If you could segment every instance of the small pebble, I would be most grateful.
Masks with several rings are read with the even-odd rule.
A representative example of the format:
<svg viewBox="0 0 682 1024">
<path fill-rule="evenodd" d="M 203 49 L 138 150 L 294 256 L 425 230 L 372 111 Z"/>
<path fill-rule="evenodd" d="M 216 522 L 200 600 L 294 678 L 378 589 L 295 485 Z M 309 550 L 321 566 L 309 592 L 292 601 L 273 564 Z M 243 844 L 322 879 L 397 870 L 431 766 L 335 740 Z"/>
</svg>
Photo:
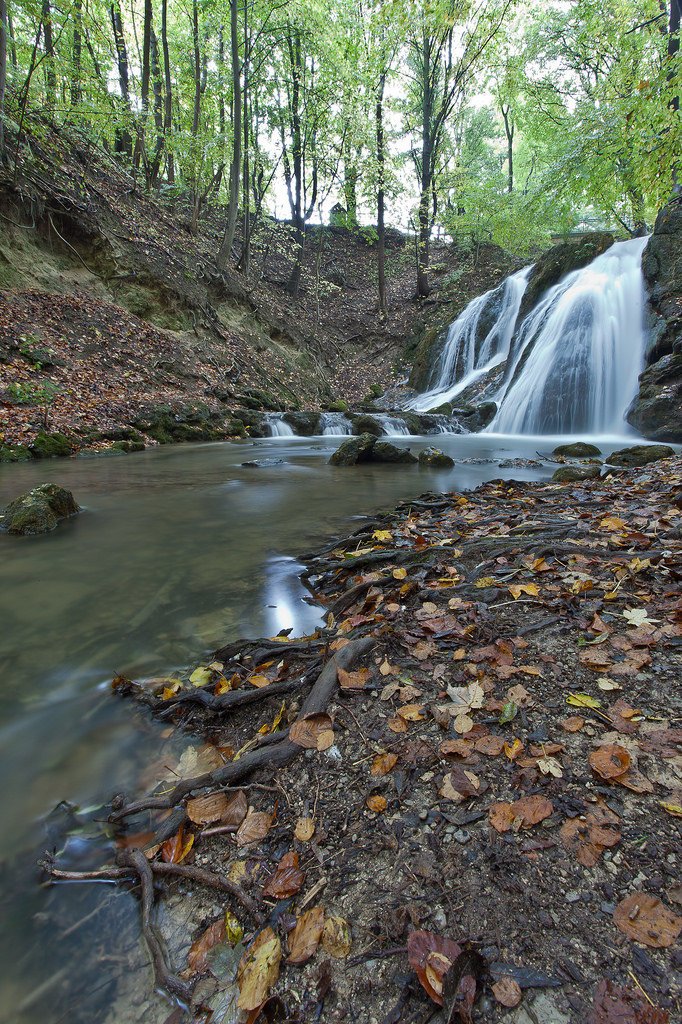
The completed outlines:
<svg viewBox="0 0 682 1024">
<path fill-rule="evenodd" d="M 580 901 L 581 897 L 579 893 L 574 891 L 566 892 L 566 902 L 571 904 Z"/>
<path fill-rule="evenodd" d="M 463 845 L 469 842 L 471 838 L 471 833 L 464 829 L 460 829 L 453 833 L 454 840 Z"/>
</svg>

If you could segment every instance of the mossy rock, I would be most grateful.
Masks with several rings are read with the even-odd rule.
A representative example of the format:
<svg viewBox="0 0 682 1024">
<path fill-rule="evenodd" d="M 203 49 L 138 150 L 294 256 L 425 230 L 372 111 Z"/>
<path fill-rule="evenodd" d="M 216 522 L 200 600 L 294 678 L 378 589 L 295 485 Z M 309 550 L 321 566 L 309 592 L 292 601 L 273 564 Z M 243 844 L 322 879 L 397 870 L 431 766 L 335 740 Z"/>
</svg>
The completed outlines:
<svg viewBox="0 0 682 1024">
<path fill-rule="evenodd" d="M 431 468 L 451 468 L 455 465 L 454 460 L 440 449 L 433 447 L 429 447 L 420 451 L 418 459 L 420 466 Z"/>
<path fill-rule="evenodd" d="M 595 445 L 583 442 L 575 442 L 557 446 L 551 454 L 558 457 L 583 458 L 588 458 L 601 455 L 600 449 Z"/>
<path fill-rule="evenodd" d="M 175 442 L 206 441 L 219 439 L 224 433 L 220 426 L 221 415 L 212 412 L 208 406 L 202 403 L 188 403 L 187 405 L 174 407 L 164 404 L 149 407 L 140 411 L 132 423 L 133 427 L 162 444 Z"/>
<path fill-rule="evenodd" d="M 344 441 L 328 460 L 330 465 L 339 466 L 348 466 L 363 462 L 370 461 L 372 450 L 377 442 L 376 435 L 370 432 L 351 437 Z"/>
<path fill-rule="evenodd" d="M 416 464 L 418 460 L 409 449 L 401 448 L 387 441 L 377 441 L 371 449 L 369 461 L 396 464 Z"/>
<path fill-rule="evenodd" d="M 31 459 L 31 453 L 27 447 L 22 445 L 11 445 L 0 442 L 0 463 L 5 463 L 27 461 Z"/>
<path fill-rule="evenodd" d="M 578 238 L 557 244 L 541 255 L 532 268 L 516 321 L 518 325 L 537 304 L 546 291 L 573 271 L 583 268 L 612 246 L 615 240 L 613 235 L 607 232 L 594 232 Z"/>
<path fill-rule="evenodd" d="M 424 391 L 428 384 L 431 371 L 435 361 L 435 351 L 437 343 L 444 332 L 438 328 L 434 327 L 426 330 L 417 344 L 412 369 L 409 380 L 409 385 L 417 391 Z"/>
<path fill-rule="evenodd" d="M 367 433 L 372 434 L 376 437 L 383 435 L 383 429 L 381 423 L 374 417 L 370 415 L 360 414 L 351 416 L 352 431 L 356 435 L 362 435 Z"/>
<path fill-rule="evenodd" d="M 312 436 L 319 434 L 320 426 L 320 414 L 316 412 L 286 412 L 282 419 L 290 426 L 298 436 Z"/>
<path fill-rule="evenodd" d="M 607 462 L 612 465 L 630 467 L 644 466 L 652 462 L 667 458 L 673 457 L 675 453 L 671 446 L 659 444 L 651 445 L 638 445 L 619 450 L 613 453 L 607 458 Z"/>
<path fill-rule="evenodd" d="M 569 465 L 558 468 L 552 476 L 552 480 L 556 482 L 573 482 L 600 477 L 600 466 L 587 466 Z"/>
<path fill-rule="evenodd" d="M 111 449 L 118 450 L 127 453 L 139 452 L 145 450 L 145 445 L 143 441 L 125 440 L 120 440 L 112 442 Z"/>
<path fill-rule="evenodd" d="M 2 525 L 12 535 L 39 535 L 53 530 L 61 520 L 77 514 L 80 510 L 71 492 L 55 484 L 43 484 L 20 496 L 9 504 L 5 510 Z"/>
<path fill-rule="evenodd" d="M 248 389 L 236 399 L 240 405 L 247 409 L 256 411 L 260 410 L 277 412 L 278 411 L 284 411 L 286 407 L 281 401 L 268 392 L 256 389 Z"/>
<path fill-rule="evenodd" d="M 349 407 L 347 402 L 343 400 L 339 399 L 331 402 L 325 405 L 325 411 L 332 412 L 336 412 L 343 413 L 347 412 Z"/>
<path fill-rule="evenodd" d="M 32 456 L 37 459 L 41 459 L 57 457 L 62 457 L 71 455 L 74 449 L 72 442 L 63 434 L 59 432 L 49 433 L 42 431 L 37 434 L 30 447 L 30 451 Z"/>
<path fill-rule="evenodd" d="M 453 407 L 452 403 L 446 402 L 442 404 L 429 410 L 428 409 L 428 413 L 434 415 L 434 414 L 439 415 L 452 416 L 453 412 Z M 474 411 L 472 406 L 471 412 Z"/>
</svg>

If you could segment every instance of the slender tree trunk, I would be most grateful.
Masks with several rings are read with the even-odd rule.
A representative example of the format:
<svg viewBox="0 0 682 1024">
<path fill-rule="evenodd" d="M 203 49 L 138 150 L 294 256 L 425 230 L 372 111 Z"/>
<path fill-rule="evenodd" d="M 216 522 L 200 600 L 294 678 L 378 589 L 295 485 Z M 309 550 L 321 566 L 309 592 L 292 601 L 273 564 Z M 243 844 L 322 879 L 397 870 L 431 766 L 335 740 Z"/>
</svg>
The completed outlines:
<svg viewBox="0 0 682 1024">
<path fill-rule="evenodd" d="M 55 58 L 54 49 L 50 0 L 43 0 L 42 11 L 42 19 L 44 40 L 46 73 L 46 106 L 49 111 L 54 107 L 56 100 L 56 91 L 57 85 L 54 58 Z"/>
<path fill-rule="evenodd" d="M 129 84 L 129 63 L 119 0 L 114 0 L 110 8 L 111 19 L 115 46 L 118 71 L 120 93 L 124 109 L 124 115 L 128 120 L 131 114 Z M 114 147 L 115 152 L 122 154 L 130 158 L 132 154 L 132 141 L 130 133 L 126 126 L 119 126 L 116 131 Z"/>
<path fill-rule="evenodd" d="M 377 228 L 378 236 L 377 259 L 378 289 L 379 311 L 383 319 L 387 314 L 386 284 L 385 273 L 385 145 L 383 115 L 383 102 L 386 78 L 386 74 L 382 72 L 378 86 L 375 113 L 376 152 L 378 173 L 377 194 Z"/>
<path fill-rule="evenodd" d="M 417 287 L 416 288 L 416 297 L 423 298 L 429 295 L 430 289 L 428 278 L 430 255 L 430 210 L 433 172 L 432 173 L 433 150 L 432 134 L 433 102 L 431 82 L 430 39 L 425 35 L 423 39 L 422 84 L 422 144 L 420 178 L 420 199 L 418 213 Z"/>
<path fill-rule="evenodd" d="M 293 184 L 293 201 L 292 206 L 295 252 L 293 268 L 286 288 L 294 298 L 298 297 L 302 270 L 302 258 L 305 238 L 303 208 L 303 178 L 304 172 L 301 115 L 300 109 L 302 78 L 302 63 L 301 42 L 298 30 L 290 31 L 287 41 L 291 74 L 291 111 L 290 115 L 292 140 Z"/>
<path fill-rule="evenodd" d="M 511 108 L 510 104 L 502 104 L 501 109 L 504 125 L 507 144 L 508 180 L 508 194 L 513 193 L 514 183 L 513 154 L 513 144 L 515 129 L 513 118 L 511 112 Z"/>
<path fill-rule="evenodd" d="M 241 174 L 242 112 L 242 98 L 240 76 L 238 18 L 237 0 L 230 0 L 230 37 L 232 88 L 232 114 L 233 141 L 229 180 L 229 197 L 227 218 L 224 236 L 218 255 L 218 266 L 223 270 L 230 259 L 236 231 Z"/>
<path fill-rule="evenodd" d="M 164 129 L 163 106 L 162 86 L 158 42 L 152 26 L 151 35 L 151 67 L 154 119 L 156 130 L 156 141 L 154 155 L 149 173 L 149 185 L 154 188 L 158 183 L 158 178 L 164 146 Z"/>
<path fill-rule="evenodd" d="M 667 53 L 669 63 L 671 67 L 667 77 L 669 82 L 673 82 L 676 76 L 674 62 L 680 50 L 681 8 L 680 0 L 670 0 L 669 24 Z M 680 167 L 679 160 L 675 160 L 672 170 L 673 193 L 678 196 L 682 191 L 682 183 L 680 179 Z M 679 92 L 676 92 L 670 104 L 671 109 L 677 114 L 680 108 L 680 101 Z"/>
<path fill-rule="evenodd" d="M 175 181 L 174 156 L 172 142 L 172 86 L 167 29 L 167 6 L 168 0 L 162 0 L 162 17 L 161 30 L 165 86 L 164 109 L 164 131 L 167 159 L 167 175 L 168 183 L 173 185 Z"/>
<path fill-rule="evenodd" d="M 6 157 L 5 124 L 6 87 L 7 81 L 7 30 L 8 24 L 6 0 L 0 0 L 0 163 L 5 163 Z"/>
<path fill-rule="evenodd" d="M 251 245 L 251 224 L 249 183 L 250 179 L 249 138 L 250 117 L 249 104 L 249 67 L 250 37 L 249 33 L 247 8 L 245 5 L 244 14 L 244 32 L 243 36 L 244 46 L 243 81 L 243 162 L 242 185 L 243 222 L 242 233 L 242 248 L 239 267 L 244 274 L 248 274 L 250 267 Z"/>
<path fill-rule="evenodd" d="M 197 0 L 193 0 L 192 13 L 194 91 L 192 133 L 194 147 L 195 167 L 194 196 L 191 229 L 194 235 L 197 231 L 202 201 L 200 190 L 198 167 L 199 154 L 196 150 L 196 140 L 199 132 L 201 109 L 201 78 L 202 74 L 200 46 L 198 4 Z"/>
<path fill-rule="evenodd" d="M 18 65 L 16 43 L 13 21 L 10 9 L 8 8 L 6 2 L 7 12 L 8 45 L 8 47 L 11 58 L 12 68 L 17 69 Z"/>
<path fill-rule="evenodd" d="M 82 53 L 82 0 L 75 0 L 73 8 L 73 23 L 72 60 L 70 94 L 71 105 L 76 106 L 82 102 L 82 77 L 81 73 Z"/>
<path fill-rule="evenodd" d="M 152 21 L 152 0 L 144 0 L 143 39 L 141 77 L 141 113 L 138 122 L 137 137 L 133 162 L 135 169 L 139 168 L 141 161 L 146 162 L 145 152 L 146 136 L 146 125 L 149 108 L 150 82 L 151 39 Z"/>
</svg>

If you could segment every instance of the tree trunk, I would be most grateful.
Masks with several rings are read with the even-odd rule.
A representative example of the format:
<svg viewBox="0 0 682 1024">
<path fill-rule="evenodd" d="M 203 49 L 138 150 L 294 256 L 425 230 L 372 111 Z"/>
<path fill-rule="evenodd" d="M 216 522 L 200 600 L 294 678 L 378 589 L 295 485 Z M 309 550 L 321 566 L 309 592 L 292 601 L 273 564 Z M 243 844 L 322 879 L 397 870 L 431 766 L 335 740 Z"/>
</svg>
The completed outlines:
<svg viewBox="0 0 682 1024">
<path fill-rule="evenodd" d="M 418 212 L 418 234 L 416 294 L 418 298 L 426 298 L 430 291 L 428 276 L 430 257 L 430 212 L 433 172 L 433 147 L 432 136 L 433 104 L 430 57 L 431 40 L 425 35 L 423 41 L 422 76 L 422 140 L 420 186 L 420 198 Z"/>
<path fill-rule="evenodd" d="M 152 0 L 144 0 L 143 41 L 141 77 L 141 115 L 138 121 L 137 137 L 133 162 L 135 169 L 139 168 L 141 160 L 145 160 L 145 146 L 146 124 L 149 105 L 152 14 Z"/>
<path fill-rule="evenodd" d="M 158 183 L 158 178 L 164 146 L 164 127 L 162 86 L 158 42 L 152 26 L 150 42 L 151 46 L 151 65 L 154 119 L 156 130 L 156 140 L 154 156 L 149 171 L 149 187 L 155 187 Z"/>
<path fill-rule="evenodd" d="M 46 106 L 49 111 L 54 107 L 56 100 L 56 73 L 54 63 L 54 50 L 52 26 L 52 17 L 51 13 L 50 0 L 43 0 L 42 11 L 42 18 L 45 52 L 46 74 Z"/>
<path fill-rule="evenodd" d="M 110 9 L 111 18 L 117 61 L 120 91 L 126 117 L 130 115 L 129 72 L 129 65 L 119 0 L 114 0 Z M 114 148 L 115 152 L 122 154 L 130 158 L 132 154 L 132 141 L 128 128 L 119 126 L 116 130 Z"/>
<path fill-rule="evenodd" d="M 300 286 L 304 240 L 303 192 L 303 176 L 304 172 L 302 138 L 301 114 L 300 110 L 302 77 L 302 57 L 300 36 L 298 30 L 290 31 L 287 41 L 291 74 L 291 112 L 290 116 L 292 139 L 293 183 L 292 217 L 294 229 L 294 241 L 295 247 L 294 262 L 287 287 L 288 291 L 294 298 L 298 297 Z"/>
<path fill-rule="evenodd" d="M 6 0 L 0 0 L 0 163 L 5 163 L 6 155 L 5 130 L 4 126 L 7 74 L 7 5 Z"/>
<path fill-rule="evenodd" d="M 82 102 L 82 81 L 81 72 L 82 50 L 82 0 L 75 0 L 73 8 L 73 23 L 72 60 L 70 94 L 71 105 L 76 106 Z"/>
<path fill-rule="evenodd" d="M 230 259 L 235 236 L 238 211 L 241 173 L 242 111 L 242 99 L 240 75 L 238 18 L 237 0 L 230 0 L 230 37 L 232 88 L 232 122 L 233 134 L 232 157 L 230 165 L 229 186 L 229 197 L 226 226 L 222 243 L 217 258 L 218 266 L 224 270 Z"/>
<path fill-rule="evenodd" d="M 377 197 L 377 227 L 378 237 L 377 260 L 378 288 L 379 312 L 383 319 L 387 314 L 386 286 L 385 273 L 385 148 L 383 114 L 383 100 L 385 87 L 386 75 L 382 72 L 378 86 L 375 113 L 376 152 L 378 172 Z"/>
<path fill-rule="evenodd" d="M 18 66 L 16 43 L 13 21 L 10 10 L 7 7 L 6 0 L 5 1 L 5 5 L 7 12 L 7 22 L 8 48 L 11 58 L 12 67 L 16 70 Z"/>
<path fill-rule="evenodd" d="M 250 178 L 249 143 L 250 112 L 249 107 L 249 67 L 250 41 L 248 22 L 248 7 L 244 8 L 244 32 L 243 36 L 244 48 L 243 81 L 243 149 L 242 198 L 243 211 L 242 246 L 239 268 L 244 274 L 248 274 L 250 267 L 251 245 L 250 192 L 249 188 Z"/>
<path fill-rule="evenodd" d="M 680 49 L 681 9 L 680 0 L 670 0 L 669 25 L 667 55 L 671 68 L 667 76 L 669 82 L 673 82 L 676 76 L 674 64 Z M 682 183 L 680 179 L 679 159 L 673 163 L 672 173 L 673 193 L 678 196 L 682 191 Z M 680 104 L 679 91 L 673 97 L 670 104 L 671 109 L 677 114 L 679 112 Z"/>
<path fill-rule="evenodd" d="M 507 144 L 508 180 L 508 194 L 513 193 L 514 182 L 513 159 L 513 143 L 515 128 L 514 122 L 511 113 L 511 108 L 510 104 L 502 104 L 501 109 L 504 125 Z"/>
<path fill-rule="evenodd" d="M 172 131 L 172 86 L 167 29 L 167 0 L 162 0 L 162 16 L 161 31 L 164 68 L 165 91 L 164 104 L 164 130 L 167 158 L 167 175 L 168 183 L 172 185 L 175 181 L 174 162 L 174 156 L 171 137 Z"/>
</svg>

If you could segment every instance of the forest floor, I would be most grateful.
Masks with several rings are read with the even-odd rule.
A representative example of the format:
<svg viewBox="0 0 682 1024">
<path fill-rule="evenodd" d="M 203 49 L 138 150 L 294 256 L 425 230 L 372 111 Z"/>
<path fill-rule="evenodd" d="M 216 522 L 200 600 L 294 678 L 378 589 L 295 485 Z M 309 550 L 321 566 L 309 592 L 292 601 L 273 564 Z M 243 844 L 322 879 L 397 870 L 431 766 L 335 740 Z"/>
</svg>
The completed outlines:
<svg viewBox="0 0 682 1024">
<path fill-rule="evenodd" d="M 247 1021 L 410 1024 L 508 1021 L 526 1024 L 667 1024 L 682 1014 L 681 914 L 682 716 L 679 691 L 682 633 L 682 458 L 568 485 L 492 481 L 469 493 L 430 494 L 366 521 L 356 532 L 305 558 L 312 593 L 327 609 L 326 625 L 310 638 L 239 642 L 223 649 L 187 679 L 115 682 L 116 690 L 145 702 L 171 726 L 195 737 L 174 769 L 171 790 L 150 765 L 151 796 L 113 806 L 118 836 L 117 864 L 100 875 L 142 883 L 144 927 L 159 982 L 192 1007 L 171 1012 L 167 1023 L 233 1021 L 237 999 Z M 167 880 L 182 927 L 168 930 L 169 961 L 148 921 L 155 882 Z M 114 1005 L 111 1020 L 153 1020 L 142 1004 L 133 1015 Z"/>
<path fill-rule="evenodd" d="M 395 230 L 387 233 L 388 318 L 380 319 L 376 293 L 376 248 L 371 233 L 310 225 L 307 232 L 300 293 L 294 300 L 287 291 L 294 249 L 289 225 L 266 219 L 255 232 L 250 274 L 238 272 L 239 237 L 229 270 L 219 273 L 215 262 L 223 227 L 223 211 L 211 207 L 200 220 L 197 234 L 191 232 L 186 204 L 149 195 L 109 154 L 38 121 L 22 150 L 17 174 L 0 173 L 0 433 L 7 444 L 30 443 L 44 426 L 72 437 L 77 448 L 94 435 L 130 425 L 142 409 L 155 405 L 199 403 L 226 417 L 254 389 L 270 408 L 319 408 L 339 398 L 356 408 L 374 384 L 384 389 L 407 372 L 406 347 L 428 325 L 446 326 L 473 297 L 495 285 L 520 264 L 494 245 L 467 250 L 433 242 L 433 293 L 425 303 L 414 301 L 414 241 Z"/>
</svg>

